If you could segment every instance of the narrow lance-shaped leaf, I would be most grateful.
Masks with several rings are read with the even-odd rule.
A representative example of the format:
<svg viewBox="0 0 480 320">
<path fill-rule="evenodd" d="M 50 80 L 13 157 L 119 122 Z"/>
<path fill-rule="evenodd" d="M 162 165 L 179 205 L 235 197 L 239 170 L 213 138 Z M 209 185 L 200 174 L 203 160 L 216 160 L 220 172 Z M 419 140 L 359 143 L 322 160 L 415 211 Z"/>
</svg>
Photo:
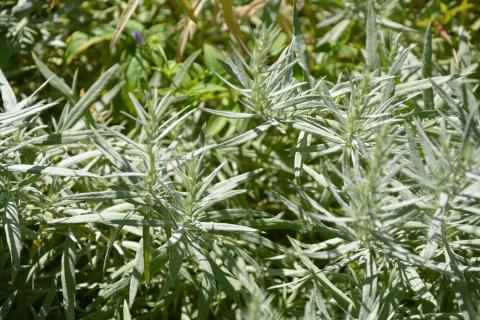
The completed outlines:
<svg viewBox="0 0 480 320">
<path fill-rule="evenodd" d="M 35 316 L 35 320 L 42 320 L 47 319 L 52 303 L 54 299 L 57 295 L 57 292 L 55 287 L 51 287 L 40 308 L 38 312 Z M 0 319 L 2 319 L 1 316 Z"/>
<path fill-rule="evenodd" d="M 255 114 L 245 113 L 230 111 L 218 110 L 206 108 L 201 108 L 202 111 L 215 115 L 227 118 L 234 119 L 246 119 L 253 118 L 256 116 Z"/>
<path fill-rule="evenodd" d="M 358 251 L 360 243 L 359 241 L 353 241 L 353 242 L 335 247 L 334 249 L 323 251 L 318 251 L 306 254 L 309 257 L 313 259 L 323 259 L 330 260 L 345 254 L 350 254 L 354 252 Z"/>
<path fill-rule="evenodd" d="M 143 239 L 141 239 L 138 244 L 138 246 L 134 261 L 134 264 L 132 269 L 130 282 L 129 293 L 129 304 L 130 308 L 133 305 L 138 288 L 138 286 L 143 276 L 145 268 L 144 259 L 144 252 Z"/>
<path fill-rule="evenodd" d="M 0 113 L 0 127 L 5 127 L 15 122 L 32 116 L 36 116 L 40 114 L 40 112 L 52 107 L 58 103 L 53 102 L 52 103 L 46 104 L 38 103 L 33 106 L 24 109 L 11 112 Z"/>
<path fill-rule="evenodd" d="M 428 231 L 428 242 L 422 254 L 422 255 L 427 261 L 433 257 L 438 246 L 438 243 L 442 241 L 442 228 L 446 207 L 448 200 L 448 194 L 441 192 L 439 198 L 439 206 L 436 211 L 432 218 L 429 230 Z"/>
<path fill-rule="evenodd" d="M 135 192 L 111 190 L 103 191 L 81 193 L 73 194 L 64 196 L 64 199 L 69 200 L 85 201 L 86 200 L 101 201 L 106 200 L 123 199 L 127 199 L 139 197 L 139 194 Z"/>
<path fill-rule="evenodd" d="M 426 29 L 425 36 L 422 63 L 422 76 L 425 78 L 430 78 L 432 75 L 432 39 L 431 26 L 429 22 Z M 430 88 L 423 90 L 424 105 L 425 109 L 429 110 L 433 109 L 434 105 L 433 94 L 433 90 Z"/>
<path fill-rule="evenodd" d="M 258 169 L 227 179 L 222 181 L 215 184 L 209 188 L 207 189 L 208 193 L 216 197 L 220 194 L 224 192 L 230 191 L 249 179 L 253 176 L 262 172 L 263 172 L 263 169 Z"/>
<path fill-rule="evenodd" d="M 63 302 L 66 316 L 67 320 L 75 320 L 75 293 L 76 289 L 75 276 L 75 258 L 74 243 L 69 234 L 65 240 L 62 258 L 61 273 L 61 278 L 63 298 Z"/>
<path fill-rule="evenodd" d="M 123 320 L 131 320 L 132 318 L 129 310 L 129 306 L 126 300 L 124 300 L 123 309 Z"/>
<path fill-rule="evenodd" d="M 31 173 L 52 176 L 75 177 L 87 177 L 98 178 L 99 176 L 90 172 L 82 170 L 77 170 L 60 167 L 50 166 L 31 165 L 23 164 L 16 165 L 12 165 L 7 167 L 6 169 L 11 172 Z"/>
<path fill-rule="evenodd" d="M 216 283 L 214 274 L 211 266 L 206 256 L 201 249 L 195 244 L 190 247 L 197 261 L 199 268 L 202 272 L 204 277 L 204 281 L 202 281 L 202 288 L 207 296 L 213 295 L 215 297 L 217 293 Z"/>
<path fill-rule="evenodd" d="M 378 48 L 377 37 L 376 16 L 374 8 L 373 0 L 368 0 L 367 18 L 366 25 L 366 53 L 367 67 L 368 71 L 372 72 L 376 71 L 379 65 Z"/>
<path fill-rule="evenodd" d="M 229 279 L 227 279 L 226 275 L 209 255 L 205 255 L 212 269 L 216 282 L 222 286 L 225 291 L 225 293 L 237 303 L 240 303 L 239 298 Z"/>
<path fill-rule="evenodd" d="M 151 249 L 152 243 L 150 229 L 149 225 L 144 225 L 143 228 L 143 251 L 144 271 L 144 275 L 146 284 L 149 285 L 151 277 L 150 272 Z M 150 219 L 148 213 L 145 217 L 148 222 Z"/>
<path fill-rule="evenodd" d="M 452 279 L 453 285 L 455 292 L 455 297 L 460 311 L 462 315 L 464 320 L 471 320 L 478 319 L 480 316 L 476 310 L 475 306 L 472 301 L 471 295 L 474 291 L 469 289 L 463 271 L 460 270 L 457 259 L 448 242 L 444 238 L 445 254 L 446 261 L 450 266 L 451 270 L 453 271 L 453 275 Z"/>
<path fill-rule="evenodd" d="M 293 248 L 300 259 L 307 269 L 311 272 L 314 277 L 315 281 L 322 287 L 334 298 L 337 303 L 345 312 L 349 312 L 350 308 L 354 307 L 353 301 L 348 297 L 329 280 L 325 275 L 304 253 L 296 240 L 289 238 Z"/>
<path fill-rule="evenodd" d="M 430 301 L 433 305 L 437 306 L 437 302 L 434 297 L 429 291 L 426 285 L 420 276 L 417 272 L 414 267 L 407 267 L 404 271 L 405 277 L 410 289 L 416 293 L 419 297 L 426 301 Z"/>
<path fill-rule="evenodd" d="M 66 121 L 64 125 L 61 129 L 64 131 L 72 127 L 81 119 L 85 112 L 98 97 L 103 89 L 105 88 L 109 80 L 112 78 L 119 68 L 119 64 L 115 64 L 104 73 L 100 77 L 88 90 L 84 96 L 73 106 Z"/>
<path fill-rule="evenodd" d="M 452 110 L 452 111 L 456 113 L 459 119 L 462 123 L 464 126 L 466 123 L 466 116 L 460 105 L 451 98 L 435 81 L 431 80 L 430 79 L 431 84 L 435 90 L 436 92 L 445 102 Z"/>
<path fill-rule="evenodd" d="M 270 123 L 266 123 L 237 136 L 221 143 L 217 147 L 222 148 L 232 147 L 247 142 L 256 138 L 267 131 L 270 127 L 271 125 Z"/>
<path fill-rule="evenodd" d="M 10 86 L 7 80 L 2 71 L 1 69 L 0 71 L 0 92 L 2 96 L 3 104 L 5 111 L 13 111 L 15 110 L 17 105 L 17 101 L 13 90 Z"/>
<path fill-rule="evenodd" d="M 411 99 L 409 98 L 414 97 L 416 92 L 421 92 L 426 89 L 431 88 L 432 86 L 430 79 L 421 79 L 419 80 L 415 80 L 398 84 L 394 90 L 396 97 L 403 97 L 407 96 L 406 99 Z M 432 77 L 433 81 L 438 84 L 443 84 L 457 77 L 453 75 L 449 75 L 447 76 Z M 382 95 L 377 95 L 370 99 L 368 105 L 372 105 L 381 102 Z M 338 96 L 338 93 L 334 92 L 331 96 Z"/>
<path fill-rule="evenodd" d="M 12 265 L 12 280 L 14 280 L 19 268 L 20 264 L 20 260 L 22 245 L 21 233 L 20 228 L 20 224 L 17 209 L 17 204 L 15 200 L 11 199 L 7 199 L 5 202 L 5 215 L 4 226 L 7 243 L 10 252 L 10 256 Z"/>
<path fill-rule="evenodd" d="M 294 170 L 295 182 L 300 185 L 300 177 L 303 164 L 303 155 L 301 151 L 297 151 L 295 152 L 294 161 Z M 308 135 L 304 132 L 306 131 L 300 131 L 298 138 L 296 147 L 298 148 L 296 149 L 303 148 L 304 148 L 308 146 Z"/>
<path fill-rule="evenodd" d="M 363 320 L 370 319 L 376 319 L 376 315 L 378 312 L 377 293 L 378 279 L 377 277 L 378 273 L 376 264 L 373 256 L 373 252 L 370 251 L 366 256 L 365 271 L 365 276 L 364 283 L 362 291 L 362 300 L 359 318 Z"/>
<path fill-rule="evenodd" d="M 147 114 L 143 107 L 137 99 L 132 93 L 130 93 L 128 94 L 132 102 L 133 106 L 134 106 L 142 124 L 146 124 L 147 122 Z"/>
<path fill-rule="evenodd" d="M 234 50 L 234 59 L 232 60 L 228 55 L 224 54 L 224 61 L 220 60 L 218 61 L 223 67 L 225 71 L 229 74 L 238 82 L 242 85 L 242 88 L 236 86 L 232 84 L 221 76 L 221 75 L 216 72 L 215 73 L 221 80 L 229 86 L 237 91 L 242 92 L 248 92 L 250 80 L 244 68 L 244 61 L 242 57 Z M 244 88 L 245 90 L 241 89 Z"/>
<path fill-rule="evenodd" d="M 457 228 L 457 229 L 469 234 L 473 235 L 477 237 L 480 237 L 480 226 L 466 225 L 459 225 Z"/>
<path fill-rule="evenodd" d="M 51 79 L 49 84 L 56 89 L 66 97 L 75 102 L 74 92 L 72 90 L 64 81 L 64 80 L 59 77 L 52 71 L 32 52 L 32 56 L 39 70 L 45 79 Z"/>
<path fill-rule="evenodd" d="M 318 285 L 314 283 L 314 287 L 312 291 L 312 299 L 314 299 L 316 305 L 319 311 L 322 318 L 323 319 L 327 320 L 331 320 L 332 319 L 328 313 L 325 303 L 325 301 L 323 297 L 322 296 L 321 291 Z"/>
<path fill-rule="evenodd" d="M 196 199 L 197 201 L 201 199 L 207 189 L 211 184 L 213 180 L 224 166 L 227 163 L 224 161 L 214 170 L 206 177 L 202 180 L 201 185 L 196 194 Z"/>
<path fill-rule="evenodd" d="M 390 99 L 394 96 L 395 92 L 396 75 L 400 72 L 407 58 L 410 51 L 409 48 L 404 48 L 395 58 L 393 62 L 392 66 L 389 67 L 388 75 L 392 77 L 387 83 L 383 90 L 382 97 L 382 104 L 386 103 Z"/>
<path fill-rule="evenodd" d="M 217 231 L 242 232 L 258 232 L 258 230 L 250 227 L 232 224 L 226 223 L 203 222 L 197 222 L 196 225 L 198 228 L 203 230 L 212 232 Z"/>
<path fill-rule="evenodd" d="M 421 160 L 419 152 L 417 148 L 417 144 L 414 137 L 410 124 L 406 123 L 405 126 L 405 131 L 407 136 L 407 140 L 409 148 L 410 156 L 411 160 L 414 165 L 417 172 L 420 176 L 425 177 L 426 175 L 423 164 Z"/>
<path fill-rule="evenodd" d="M 168 246 L 169 262 L 169 271 L 165 278 L 159 293 L 158 298 L 162 298 L 166 294 L 167 294 L 171 287 L 176 283 L 178 274 L 179 274 L 183 261 L 183 255 L 182 244 L 176 241 L 175 245 Z M 178 229 L 176 232 L 178 237 Z"/>
<path fill-rule="evenodd" d="M 16 290 L 13 292 L 5 299 L 0 307 L 0 320 L 5 320 L 9 319 L 9 312 L 13 304 L 18 293 L 18 290 Z"/>
<path fill-rule="evenodd" d="M 306 47 L 304 39 L 301 31 L 298 13 L 296 6 L 294 4 L 293 9 L 293 23 L 294 39 L 293 37 L 295 55 L 298 60 L 298 63 L 302 69 L 305 81 L 307 81 L 306 89 L 311 87 L 310 78 L 310 74 L 308 65 L 308 61 Z"/>
<path fill-rule="evenodd" d="M 197 57 L 200 55 L 201 51 L 200 49 L 190 55 L 185 61 L 182 67 L 178 73 L 177 73 L 173 79 L 173 84 L 178 88 L 185 77 L 188 71 Z"/>
<path fill-rule="evenodd" d="M 146 220 L 143 216 L 133 214 L 112 212 L 105 212 L 101 213 L 82 214 L 70 217 L 53 219 L 48 221 L 49 224 L 73 224 L 96 223 L 101 223 L 109 225 L 118 225 L 141 226 L 153 226 L 162 227 L 168 224 L 168 222 L 162 220 L 150 219 Z"/>
</svg>

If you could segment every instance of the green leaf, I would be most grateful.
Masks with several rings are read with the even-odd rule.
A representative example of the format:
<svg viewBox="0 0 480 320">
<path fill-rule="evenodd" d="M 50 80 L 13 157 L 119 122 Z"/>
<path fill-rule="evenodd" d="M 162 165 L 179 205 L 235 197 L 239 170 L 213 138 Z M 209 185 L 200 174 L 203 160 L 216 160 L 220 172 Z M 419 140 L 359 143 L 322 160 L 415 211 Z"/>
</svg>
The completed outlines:
<svg viewBox="0 0 480 320">
<path fill-rule="evenodd" d="M 435 306 L 439 305 L 438 304 L 434 296 L 430 292 L 427 287 L 425 283 L 415 269 L 416 268 L 408 267 L 404 269 L 405 278 L 408 283 L 408 287 L 418 295 L 422 299 L 431 303 Z"/>
<path fill-rule="evenodd" d="M 201 289 L 204 293 L 204 295 L 210 297 L 211 295 L 215 297 L 217 293 L 216 283 L 214 273 L 207 257 L 207 253 L 204 254 L 201 248 L 194 244 L 190 246 L 197 261 L 199 268 L 203 274 L 202 287 Z"/>
<path fill-rule="evenodd" d="M 51 85 L 66 97 L 70 99 L 71 101 L 76 102 L 74 95 L 74 93 L 70 87 L 65 83 L 63 79 L 59 77 L 48 68 L 32 51 L 32 56 L 39 70 L 43 76 L 46 80 L 50 79 L 49 84 Z"/>
<path fill-rule="evenodd" d="M 62 257 L 61 266 L 61 278 L 63 298 L 63 304 L 67 320 L 75 320 L 75 294 L 76 290 L 75 275 L 75 262 L 76 258 L 74 248 L 74 242 L 69 234 L 67 235 L 65 240 Z"/>
<path fill-rule="evenodd" d="M 18 205 L 16 201 L 12 199 L 7 199 L 4 204 L 4 210 L 5 214 L 4 221 L 4 226 L 7 243 L 10 254 L 11 261 L 12 267 L 12 281 L 14 280 L 19 269 L 20 263 L 21 254 L 22 246 L 22 238 L 21 234 L 19 218 L 17 209 Z"/>
<path fill-rule="evenodd" d="M 210 265 L 216 280 L 223 288 L 229 297 L 235 301 L 236 303 L 240 303 L 240 301 L 239 297 L 232 284 L 228 279 L 226 275 L 210 256 L 206 255 L 205 257 L 206 257 Z"/>
<path fill-rule="evenodd" d="M 206 108 L 201 108 L 202 111 L 215 115 L 232 119 L 248 119 L 256 117 L 256 115 L 254 114 L 237 112 L 229 111 L 218 110 Z"/>
<path fill-rule="evenodd" d="M 160 220 L 152 219 L 146 220 L 143 216 L 132 214 L 126 213 L 106 212 L 101 213 L 95 213 L 78 215 L 70 217 L 53 219 L 48 221 L 49 224 L 66 224 L 89 223 L 101 223 L 109 225 L 118 225 L 141 226 L 154 226 L 163 227 L 170 224 L 168 222 Z"/>
<path fill-rule="evenodd" d="M 362 301 L 360 310 L 359 319 L 363 320 L 370 319 L 377 319 L 379 304 L 377 296 L 378 282 L 378 272 L 372 250 L 366 255 L 365 270 L 365 275 L 364 284 L 362 290 Z"/>
<path fill-rule="evenodd" d="M 422 76 L 425 78 L 430 78 L 432 75 L 432 38 L 431 27 L 430 22 L 427 26 L 425 33 L 425 39 L 423 51 L 422 66 Z M 424 101 L 424 105 L 426 110 L 430 110 L 434 108 L 433 92 L 434 91 L 430 88 L 424 90 L 423 95 Z"/>
<path fill-rule="evenodd" d="M 13 292 L 5 299 L 0 307 L 0 320 L 5 320 L 9 319 L 9 312 L 15 300 L 18 293 L 18 290 L 16 290 Z"/>
<path fill-rule="evenodd" d="M 295 182 L 300 185 L 300 179 L 301 173 L 303 166 L 303 156 L 302 152 L 297 151 L 295 152 L 294 161 L 294 170 Z M 304 148 L 308 147 L 309 143 L 308 142 L 308 135 L 304 131 L 300 131 L 297 141 L 296 147 L 297 149 Z"/>
<path fill-rule="evenodd" d="M 91 105 L 97 99 L 101 92 L 105 88 L 109 81 L 115 74 L 119 68 L 119 64 L 115 64 L 104 73 L 100 77 L 88 90 L 85 94 L 72 108 L 64 125 L 61 129 L 61 131 L 67 130 L 74 126 L 83 116 L 84 114 Z"/>
<path fill-rule="evenodd" d="M 188 71 L 194 62 L 196 58 L 200 55 L 201 51 L 201 49 L 197 50 L 188 57 L 183 64 L 183 65 L 179 72 L 174 76 L 173 81 L 172 81 L 175 87 L 180 87 L 180 86 Z"/>
<path fill-rule="evenodd" d="M 6 127 L 17 121 L 21 120 L 25 120 L 27 118 L 31 116 L 38 116 L 41 112 L 54 106 L 58 103 L 55 102 L 47 104 L 38 103 L 28 108 L 23 108 L 25 109 L 19 108 L 22 110 L 8 112 L 0 113 L 0 127 Z"/>
<path fill-rule="evenodd" d="M 205 61 L 205 65 L 209 68 L 207 69 L 218 72 L 221 72 L 223 69 L 219 61 L 222 59 L 222 55 L 220 51 L 214 46 L 211 45 L 207 43 L 206 42 L 203 46 L 203 60 Z"/>
<path fill-rule="evenodd" d="M 126 300 L 124 300 L 123 307 L 123 320 L 132 320 L 132 318 L 129 310 L 129 306 Z"/>
<path fill-rule="evenodd" d="M 366 57 L 367 67 L 368 71 L 372 72 L 376 72 L 379 66 L 378 46 L 377 39 L 377 34 L 376 17 L 373 0 L 368 0 L 368 4 L 366 26 Z"/>
<path fill-rule="evenodd" d="M 1 69 L 0 71 L 0 92 L 2 96 L 3 104 L 5 111 L 9 112 L 10 111 L 15 111 L 17 107 L 17 102 L 13 89 L 12 89 L 3 73 Z"/>
<path fill-rule="evenodd" d="M 459 268 L 458 262 L 454 252 L 452 251 L 448 242 L 444 240 L 446 262 L 450 265 L 451 270 L 453 271 L 453 275 L 451 278 L 455 292 L 455 296 L 457 303 L 459 309 L 465 320 L 472 320 L 476 319 L 480 316 L 477 312 L 472 300 L 470 294 L 474 292 L 473 290 L 469 290 L 467 282 L 463 273 Z"/>
<path fill-rule="evenodd" d="M 337 303 L 345 312 L 350 313 L 350 309 L 355 306 L 352 300 L 348 297 L 329 280 L 325 275 L 304 253 L 299 246 L 299 242 L 291 238 L 289 238 L 291 244 L 293 248 L 303 264 L 307 267 L 311 273 L 313 278 L 315 279 L 319 286 L 323 287 L 326 291 L 330 293 Z"/>
<path fill-rule="evenodd" d="M 169 266 L 168 274 L 167 274 L 159 292 L 159 298 L 163 298 L 167 294 L 171 287 L 175 285 L 179 273 L 183 262 L 183 256 L 184 254 L 181 248 L 181 243 L 175 240 L 180 238 L 174 238 L 176 239 L 168 242 Z M 177 235 L 178 235 L 178 230 L 176 231 Z M 174 241 L 174 245 L 171 245 Z M 183 229 L 181 232 L 183 233 Z"/>
<path fill-rule="evenodd" d="M 51 306 L 53 301 L 57 294 L 56 289 L 55 287 L 51 287 L 49 291 L 39 311 L 35 316 L 34 320 L 42 320 L 47 319 L 49 312 L 52 308 Z"/>
<path fill-rule="evenodd" d="M 264 133 L 271 127 L 271 123 L 266 123 L 237 136 L 221 143 L 216 146 L 219 148 L 224 148 L 236 146 L 240 144 L 245 144 L 245 143 L 258 137 Z"/>
<path fill-rule="evenodd" d="M 357 252 L 360 247 L 360 242 L 358 241 L 353 241 L 353 242 L 346 244 L 340 245 L 334 248 L 334 249 L 323 251 L 317 251 L 306 253 L 304 254 L 310 258 L 314 259 L 318 259 L 331 260 L 346 254 L 353 253 Z"/>
<path fill-rule="evenodd" d="M 438 243 L 443 241 L 443 230 L 444 218 L 447 202 L 448 204 L 448 194 L 442 192 L 439 196 L 439 206 L 434 214 L 430 223 L 430 227 L 427 234 L 428 242 L 422 254 L 422 255 L 426 260 L 430 260 L 434 256 L 435 252 L 438 247 Z"/>
<path fill-rule="evenodd" d="M 33 165 L 21 164 L 16 165 L 11 165 L 5 168 L 9 171 L 12 172 L 31 173 L 52 176 L 75 177 L 84 177 L 99 178 L 99 176 L 90 172 L 82 170 L 77 170 L 60 167 L 50 166 Z"/>
<path fill-rule="evenodd" d="M 226 223 L 203 222 L 202 222 L 198 222 L 194 225 L 200 229 L 201 229 L 208 232 L 223 231 L 236 232 L 258 232 L 258 230 L 250 227 L 243 226 Z"/>
<path fill-rule="evenodd" d="M 456 228 L 459 230 L 466 233 L 473 235 L 477 237 L 480 237 L 480 226 L 466 225 L 460 225 Z"/>
<path fill-rule="evenodd" d="M 308 81 L 308 86 L 304 86 L 307 88 L 311 87 L 310 71 L 309 70 L 307 52 L 305 42 L 301 31 L 298 13 L 296 6 L 294 4 L 293 9 L 293 33 L 294 31 L 293 43 L 295 55 L 298 60 L 298 63 L 302 69 L 305 81 Z"/>
<path fill-rule="evenodd" d="M 129 290 L 129 304 L 130 308 L 133 305 L 138 288 L 140 282 L 143 277 L 145 269 L 144 256 L 144 250 L 143 239 L 141 239 L 138 244 L 138 248 L 137 249 L 131 274 Z"/>
<path fill-rule="evenodd" d="M 135 192 L 124 191 L 110 190 L 105 191 L 91 192 L 84 193 L 80 193 L 69 195 L 65 195 L 63 198 L 67 200 L 72 200 L 81 201 L 90 200 L 101 201 L 106 200 L 123 199 L 127 199 L 136 198 L 140 196 L 139 194 Z"/>
<path fill-rule="evenodd" d="M 143 251 L 144 272 L 144 276 L 146 284 L 150 286 L 151 276 L 151 256 L 152 240 L 150 228 L 148 225 L 144 225 L 142 229 Z M 147 220 L 152 220 L 148 218 Z"/>
<path fill-rule="evenodd" d="M 77 57 L 78 57 L 83 53 L 89 48 L 102 42 L 106 42 L 111 41 L 113 29 L 108 25 L 100 25 L 100 26 L 92 28 L 86 33 L 80 31 L 76 31 L 71 34 L 67 39 L 67 47 L 65 51 L 65 56 L 67 66 Z"/>
</svg>

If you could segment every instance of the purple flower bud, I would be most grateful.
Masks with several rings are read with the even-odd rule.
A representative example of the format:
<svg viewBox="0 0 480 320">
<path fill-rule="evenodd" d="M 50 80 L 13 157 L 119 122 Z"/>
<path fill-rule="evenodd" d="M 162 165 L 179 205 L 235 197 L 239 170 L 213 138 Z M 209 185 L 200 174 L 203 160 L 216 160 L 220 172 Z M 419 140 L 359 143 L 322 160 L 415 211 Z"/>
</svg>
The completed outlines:
<svg viewBox="0 0 480 320">
<path fill-rule="evenodd" d="M 132 35 L 138 46 L 142 46 L 145 45 L 145 41 L 141 33 L 137 30 L 136 29 L 133 33 L 132 31 Z"/>
</svg>

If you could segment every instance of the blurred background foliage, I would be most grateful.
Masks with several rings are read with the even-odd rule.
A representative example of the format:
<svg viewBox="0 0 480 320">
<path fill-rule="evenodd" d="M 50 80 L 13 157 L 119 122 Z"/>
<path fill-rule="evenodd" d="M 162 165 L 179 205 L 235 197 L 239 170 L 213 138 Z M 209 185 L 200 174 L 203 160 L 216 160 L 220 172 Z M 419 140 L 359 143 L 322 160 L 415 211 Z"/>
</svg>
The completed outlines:
<svg viewBox="0 0 480 320">
<path fill-rule="evenodd" d="M 17 92 L 32 92 L 43 79 L 37 70 L 31 52 L 35 53 L 53 72 L 60 75 L 68 83 L 72 83 L 77 73 L 75 94 L 80 95 L 105 70 L 115 62 L 120 62 L 122 68 L 120 73 L 126 84 L 114 101 L 115 109 L 110 113 L 113 118 L 120 116 L 120 105 L 127 110 L 133 109 L 127 92 L 132 92 L 139 98 L 152 88 L 169 88 L 187 58 L 195 53 L 194 65 L 180 84 L 175 84 L 176 92 L 184 98 L 198 101 L 199 96 L 208 103 L 216 103 L 230 93 L 212 72 L 224 72 L 218 61 L 224 51 L 231 51 L 231 44 L 242 52 L 251 46 L 252 37 L 248 35 L 263 22 L 277 24 L 282 30 L 271 49 L 273 54 L 291 39 L 291 2 L 282 0 L 224 1 L 200 0 L 189 2 L 185 0 L 165 1 L 153 0 L 137 1 L 138 7 L 134 10 L 113 50 L 110 45 L 118 20 L 128 5 L 127 1 L 115 0 L 82 1 L 78 0 L 51 0 L 25 1 L 4 0 L 0 5 L 0 66 Z M 329 0 L 325 1 L 300 1 L 296 3 L 301 19 L 301 27 L 309 52 L 309 63 L 313 76 L 336 80 L 339 73 L 352 73 L 363 58 L 362 48 L 365 36 L 364 22 L 366 9 L 364 1 Z M 401 31 L 408 42 L 421 43 L 425 26 L 429 21 L 433 24 L 435 61 L 439 64 L 451 56 L 453 49 L 458 46 L 458 34 L 460 26 L 469 25 L 471 40 L 480 37 L 480 6 L 472 0 L 443 1 L 435 0 L 385 0 L 377 2 L 377 20 L 382 29 L 389 31 Z"/>
</svg>

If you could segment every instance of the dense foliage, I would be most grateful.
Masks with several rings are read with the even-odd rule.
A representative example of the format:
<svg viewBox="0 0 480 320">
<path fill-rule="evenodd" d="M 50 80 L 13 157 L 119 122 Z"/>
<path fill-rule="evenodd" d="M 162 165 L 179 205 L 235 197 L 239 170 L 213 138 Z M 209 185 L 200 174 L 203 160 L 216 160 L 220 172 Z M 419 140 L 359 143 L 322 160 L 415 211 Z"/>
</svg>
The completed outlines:
<svg viewBox="0 0 480 320">
<path fill-rule="evenodd" d="M 302 1 L 295 3 L 277 0 L 232 1 L 228 0 L 143 0 L 47 1 L 5 0 L 0 4 L 0 231 L 0 319 L 478 319 L 480 315 L 480 131 L 479 68 L 480 6 L 466 0 Z"/>
</svg>

